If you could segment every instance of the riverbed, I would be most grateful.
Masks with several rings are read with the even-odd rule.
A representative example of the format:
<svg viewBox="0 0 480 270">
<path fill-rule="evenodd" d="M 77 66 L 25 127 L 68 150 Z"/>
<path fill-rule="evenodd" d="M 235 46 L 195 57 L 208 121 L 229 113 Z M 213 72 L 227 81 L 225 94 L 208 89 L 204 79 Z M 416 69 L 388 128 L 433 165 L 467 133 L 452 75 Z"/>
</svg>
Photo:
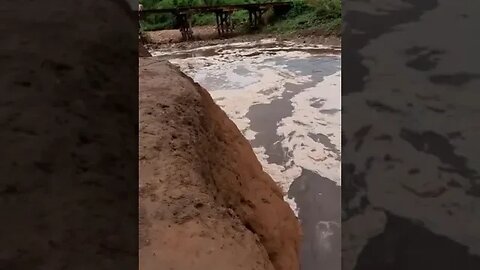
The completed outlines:
<svg viewBox="0 0 480 270">
<path fill-rule="evenodd" d="M 301 254 L 302 270 L 319 269 L 340 270 L 340 219 L 341 211 L 340 192 L 341 111 L 341 67 L 340 48 L 336 47 L 264 39 L 253 42 L 242 42 L 220 45 L 214 45 L 185 50 L 160 50 L 152 51 L 153 56 L 169 60 L 210 92 L 215 101 L 227 114 L 250 142 L 265 171 L 281 186 L 285 193 L 285 198 L 301 222 L 304 236 Z"/>
</svg>

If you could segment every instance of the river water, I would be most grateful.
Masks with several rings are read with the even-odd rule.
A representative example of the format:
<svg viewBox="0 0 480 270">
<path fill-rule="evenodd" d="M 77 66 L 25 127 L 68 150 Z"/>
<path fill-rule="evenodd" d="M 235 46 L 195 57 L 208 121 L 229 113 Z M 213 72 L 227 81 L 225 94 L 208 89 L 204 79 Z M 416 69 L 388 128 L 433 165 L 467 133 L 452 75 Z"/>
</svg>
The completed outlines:
<svg viewBox="0 0 480 270">
<path fill-rule="evenodd" d="M 340 231 L 341 203 L 340 179 L 341 165 L 340 161 L 341 129 L 341 61 L 339 48 L 286 42 L 278 42 L 274 39 L 266 39 L 253 42 L 246 42 L 202 47 L 190 50 L 160 50 L 152 52 L 153 56 L 169 60 L 210 92 L 215 101 L 227 114 L 250 142 L 264 169 L 285 190 L 285 199 L 290 205 L 301 222 L 304 235 L 301 250 L 301 270 L 315 270 L 319 269 L 340 270 L 341 240 Z"/>
</svg>

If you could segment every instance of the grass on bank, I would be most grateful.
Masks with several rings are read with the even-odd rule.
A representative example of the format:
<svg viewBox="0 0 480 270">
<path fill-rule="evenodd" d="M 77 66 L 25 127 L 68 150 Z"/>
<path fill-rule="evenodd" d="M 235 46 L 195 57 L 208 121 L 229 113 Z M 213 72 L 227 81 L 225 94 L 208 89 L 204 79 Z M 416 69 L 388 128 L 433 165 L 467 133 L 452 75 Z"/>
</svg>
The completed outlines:
<svg viewBox="0 0 480 270">
<path fill-rule="evenodd" d="M 284 34 L 292 33 L 304 30 L 320 30 L 323 34 L 330 35 L 340 35 L 341 27 L 341 0 L 294 0 L 292 8 L 285 14 L 275 14 L 269 11 L 264 17 L 266 25 L 262 28 L 261 32 L 268 33 Z M 246 0 L 144 0 L 140 0 L 145 9 L 195 6 L 208 5 L 234 4 L 251 3 L 274 2 L 276 1 Z M 175 28 L 175 19 L 173 15 L 167 14 L 155 14 L 147 17 L 146 20 L 141 22 L 142 31 L 169 29 Z M 248 11 L 237 11 L 233 13 L 233 21 L 239 31 L 247 31 Z M 192 19 L 192 26 L 213 25 L 216 23 L 214 14 L 195 14 Z"/>
</svg>

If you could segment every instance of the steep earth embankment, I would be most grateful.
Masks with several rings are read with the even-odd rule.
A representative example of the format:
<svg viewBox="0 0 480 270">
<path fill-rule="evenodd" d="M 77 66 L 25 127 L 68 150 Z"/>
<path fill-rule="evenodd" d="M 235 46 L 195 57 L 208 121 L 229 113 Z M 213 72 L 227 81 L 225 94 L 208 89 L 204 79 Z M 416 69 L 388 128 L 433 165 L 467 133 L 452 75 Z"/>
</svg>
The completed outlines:
<svg viewBox="0 0 480 270">
<path fill-rule="evenodd" d="M 269 175 L 264 172 L 250 145 L 227 115 L 214 103 L 208 92 L 171 65 L 151 58 L 142 58 L 140 62 L 140 106 L 140 147 L 139 151 L 140 181 L 140 269 L 211 270 L 261 269 L 292 270 L 299 269 L 298 251 L 300 239 L 300 230 L 298 222 L 289 206 L 283 201 L 281 192 Z"/>
</svg>

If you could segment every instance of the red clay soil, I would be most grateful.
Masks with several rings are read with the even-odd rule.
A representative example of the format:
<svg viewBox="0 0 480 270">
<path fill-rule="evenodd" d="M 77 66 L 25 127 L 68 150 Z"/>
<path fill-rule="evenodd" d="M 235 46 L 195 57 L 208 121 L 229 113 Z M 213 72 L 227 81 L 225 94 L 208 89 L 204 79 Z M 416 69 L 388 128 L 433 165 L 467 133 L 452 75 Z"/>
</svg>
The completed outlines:
<svg viewBox="0 0 480 270">
<path fill-rule="evenodd" d="M 182 270 L 238 270 L 242 269 L 299 270 L 299 257 L 300 227 L 294 214 L 283 198 L 282 193 L 268 174 L 264 172 L 249 143 L 223 111 L 215 104 L 208 92 L 170 64 L 150 58 L 141 58 L 139 70 L 140 95 L 139 99 L 140 135 L 139 159 L 140 175 L 140 269 L 145 270 L 163 269 Z"/>
</svg>

